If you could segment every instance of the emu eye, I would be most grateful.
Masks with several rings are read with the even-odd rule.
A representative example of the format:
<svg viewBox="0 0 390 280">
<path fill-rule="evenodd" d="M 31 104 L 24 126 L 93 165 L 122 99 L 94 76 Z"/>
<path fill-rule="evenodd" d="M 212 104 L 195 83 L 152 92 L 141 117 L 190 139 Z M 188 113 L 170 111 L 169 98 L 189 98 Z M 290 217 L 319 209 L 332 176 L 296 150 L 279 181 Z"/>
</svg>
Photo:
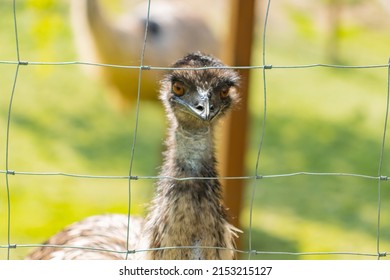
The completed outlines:
<svg viewBox="0 0 390 280">
<path fill-rule="evenodd" d="M 225 87 L 223 88 L 222 88 L 220 92 L 220 96 L 223 98 L 227 98 L 229 96 L 230 88 L 231 87 Z"/>
<path fill-rule="evenodd" d="M 184 95 L 185 91 L 185 87 L 183 83 L 179 82 L 178 83 L 177 81 L 172 84 L 172 91 L 176 96 L 180 96 Z"/>
</svg>

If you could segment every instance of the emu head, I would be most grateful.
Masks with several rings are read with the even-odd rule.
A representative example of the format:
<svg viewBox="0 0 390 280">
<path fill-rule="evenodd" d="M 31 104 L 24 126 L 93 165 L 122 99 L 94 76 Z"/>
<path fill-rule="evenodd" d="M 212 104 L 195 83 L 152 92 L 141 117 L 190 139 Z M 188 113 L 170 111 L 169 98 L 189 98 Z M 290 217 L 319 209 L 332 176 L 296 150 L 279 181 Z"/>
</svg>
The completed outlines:
<svg viewBox="0 0 390 280">
<path fill-rule="evenodd" d="M 168 73 L 162 82 L 160 96 L 170 117 L 174 117 L 180 126 L 187 128 L 203 126 L 208 127 L 227 112 L 234 104 L 238 102 L 238 89 L 239 77 L 236 71 L 229 69 L 216 58 L 198 52 L 189 54 L 174 63 L 172 67 L 180 69 L 175 69 Z"/>
</svg>

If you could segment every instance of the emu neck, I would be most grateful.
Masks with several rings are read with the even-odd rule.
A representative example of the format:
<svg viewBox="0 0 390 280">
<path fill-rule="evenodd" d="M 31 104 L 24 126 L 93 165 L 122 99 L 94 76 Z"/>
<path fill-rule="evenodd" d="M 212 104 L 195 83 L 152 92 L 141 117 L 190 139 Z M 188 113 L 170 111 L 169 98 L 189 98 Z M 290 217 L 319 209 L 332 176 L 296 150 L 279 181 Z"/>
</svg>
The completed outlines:
<svg viewBox="0 0 390 280">
<path fill-rule="evenodd" d="M 201 130 L 196 132 L 185 130 L 179 127 L 172 127 L 167 142 L 167 149 L 161 175 L 169 177 L 161 179 L 157 184 L 157 191 L 150 214 L 147 219 L 147 228 L 149 243 L 149 248 L 180 246 L 232 247 L 231 235 L 226 228 L 226 215 L 221 202 L 221 187 L 217 179 L 200 179 L 204 177 L 217 177 L 212 128 Z M 229 258 L 224 250 L 212 249 L 202 249 L 198 247 L 183 249 L 151 251 L 147 259 L 224 259 Z M 184 180 L 178 180 L 174 178 L 189 178 Z M 202 177 L 195 180 L 191 177 Z"/>
<path fill-rule="evenodd" d="M 179 126 L 175 129 L 172 129 L 169 137 L 167 143 L 166 159 L 164 165 L 164 170 L 170 173 L 165 175 L 182 178 L 187 177 L 211 177 L 216 176 L 216 166 L 215 153 L 212 127 L 207 127 L 194 131 L 189 131 Z M 169 168 L 169 170 L 165 170 L 165 166 Z"/>
</svg>

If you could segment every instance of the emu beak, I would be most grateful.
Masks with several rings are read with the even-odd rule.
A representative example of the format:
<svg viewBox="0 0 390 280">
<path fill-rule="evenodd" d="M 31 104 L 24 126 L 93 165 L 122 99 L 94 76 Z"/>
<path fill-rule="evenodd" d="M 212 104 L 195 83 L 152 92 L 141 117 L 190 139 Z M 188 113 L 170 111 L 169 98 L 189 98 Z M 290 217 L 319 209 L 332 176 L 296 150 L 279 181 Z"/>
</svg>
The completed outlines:
<svg viewBox="0 0 390 280">
<path fill-rule="evenodd" d="M 210 101 L 208 97 L 203 97 L 205 98 L 201 98 L 197 104 L 193 107 L 192 108 L 193 112 L 201 119 L 205 121 L 209 121 L 212 119 L 213 115 L 211 112 L 213 109 L 212 105 L 210 105 Z"/>
<path fill-rule="evenodd" d="M 213 120 L 218 114 L 219 112 L 212 103 L 209 96 L 208 96 L 207 92 L 200 92 L 200 94 L 196 96 L 196 100 L 185 101 L 182 99 L 176 96 L 172 96 L 172 101 L 182 106 L 190 113 L 194 116 L 200 119 L 200 120 L 209 122 Z"/>
</svg>

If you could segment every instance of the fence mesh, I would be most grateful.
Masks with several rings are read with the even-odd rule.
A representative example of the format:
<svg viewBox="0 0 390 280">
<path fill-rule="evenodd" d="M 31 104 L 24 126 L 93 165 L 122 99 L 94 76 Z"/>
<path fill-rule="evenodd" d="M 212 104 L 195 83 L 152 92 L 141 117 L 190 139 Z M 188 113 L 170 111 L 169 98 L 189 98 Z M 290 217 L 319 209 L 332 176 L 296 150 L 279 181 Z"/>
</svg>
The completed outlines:
<svg viewBox="0 0 390 280">
<path fill-rule="evenodd" d="M 173 178 L 177 180 L 212 179 L 237 180 L 246 180 L 249 188 L 246 208 L 248 213 L 247 218 L 247 241 L 243 250 L 236 250 L 242 258 L 265 258 L 271 256 L 279 258 L 302 257 L 306 256 L 331 258 L 336 255 L 347 257 L 370 257 L 380 259 L 387 257 L 386 250 L 382 244 L 383 236 L 382 229 L 389 227 L 387 221 L 382 218 L 383 204 L 389 205 L 388 197 L 383 197 L 383 189 L 388 187 L 388 176 L 384 172 L 387 128 L 390 90 L 390 62 L 381 64 L 359 65 L 324 64 L 320 63 L 293 65 L 278 65 L 270 64 L 271 59 L 268 59 L 268 31 L 269 19 L 275 11 L 271 10 L 271 0 L 264 3 L 263 29 L 261 31 L 262 51 L 261 55 L 254 53 L 261 61 L 261 65 L 241 66 L 230 66 L 226 68 L 254 70 L 255 79 L 261 76 L 262 91 L 258 91 L 256 95 L 257 102 L 261 105 L 262 117 L 258 119 L 259 123 L 255 124 L 259 131 L 256 142 L 256 154 L 253 167 L 254 173 L 246 176 L 242 176 L 211 178 Z M 11 178 L 22 176 L 47 178 L 54 177 L 63 177 L 75 180 L 123 180 L 127 182 L 128 225 L 134 202 L 132 202 L 133 185 L 135 181 L 155 181 L 163 178 L 156 175 L 140 175 L 135 173 L 133 166 L 139 143 L 137 139 L 140 127 L 141 101 L 142 89 L 141 84 L 142 76 L 145 71 L 165 71 L 173 68 L 161 66 L 144 65 L 144 57 L 147 50 L 147 39 L 150 9 L 154 2 L 149 0 L 143 46 L 140 56 L 139 65 L 131 65 L 127 66 L 79 61 L 51 61 L 47 62 L 35 61 L 24 61 L 20 51 L 20 37 L 18 33 L 18 19 L 17 9 L 18 1 L 14 0 L 12 8 L 13 12 L 16 60 L 0 60 L 0 66 L 11 68 L 15 67 L 12 87 L 6 112 L 3 112 L 7 121 L 3 129 L 5 142 L 2 149 L 5 156 L 4 167 L 0 172 L 3 176 L 2 193 L 6 198 L 2 200 L 1 211 L 5 213 L 6 221 L 1 223 L 6 227 L 6 244 L 0 244 L 0 249 L 6 252 L 6 259 L 11 259 L 11 252 L 17 248 L 32 248 L 41 246 L 64 247 L 60 245 L 51 245 L 16 243 L 13 239 L 12 230 L 14 216 L 12 215 L 13 195 L 13 182 Z M 131 142 L 128 175 L 97 175 L 63 172 L 18 170 L 18 165 L 14 161 L 11 169 L 10 156 L 13 152 L 12 138 L 10 137 L 15 119 L 13 111 L 18 93 L 17 86 L 20 82 L 20 74 L 22 70 L 35 66 L 65 67 L 70 65 L 86 65 L 90 67 L 105 67 L 134 69 L 139 71 L 136 106 L 133 112 L 135 116 Z M 273 94 L 272 89 L 268 86 L 269 74 L 279 70 L 292 72 L 306 69 L 334 69 L 338 71 L 377 69 L 387 73 L 387 84 L 382 96 L 386 96 L 386 101 L 381 109 L 384 113 L 381 121 L 374 124 L 381 127 L 381 136 L 378 140 L 380 152 L 376 162 L 377 166 L 375 174 L 366 173 L 297 171 L 281 173 L 267 173 L 267 169 L 263 167 L 263 160 L 267 156 L 266 143 L 269 131 L 270 123 L 269 107 L 272 99 L 269 95 Z M 376 185 L 376 212 L 376 216 L 370 232 L 375 231 L 375 244 L 369 252 L 354 251 L 352 246 L 350 251 L 289 251 L 265 250 L 262 241 L 256 242 L 258 232 L 254 229 L 261 218 L 257 218 L 258 213 L 254 208 L 261 207 L 262 199 L 257 199 L 257 194 L 260 190 L 264 194 L 264 186 L 271 180 L 282 180 L 286 182 L 303 177 L 311 177 L 314 183 L 325 178 L 347 178 L 351 181 L 345 181 L 353 187 L 357 179 Z M 126 251 L 113 251 L 127 256 L 138 251 L 128 247 Z M 150 248 L 144 250 L 160 250 L 165 248 Z M 83 248 L 87 250 L 102 250 L 97 248 Z M 319 245 L 323 242 L 320 236 L 317 241 Z"/>
</svg>

